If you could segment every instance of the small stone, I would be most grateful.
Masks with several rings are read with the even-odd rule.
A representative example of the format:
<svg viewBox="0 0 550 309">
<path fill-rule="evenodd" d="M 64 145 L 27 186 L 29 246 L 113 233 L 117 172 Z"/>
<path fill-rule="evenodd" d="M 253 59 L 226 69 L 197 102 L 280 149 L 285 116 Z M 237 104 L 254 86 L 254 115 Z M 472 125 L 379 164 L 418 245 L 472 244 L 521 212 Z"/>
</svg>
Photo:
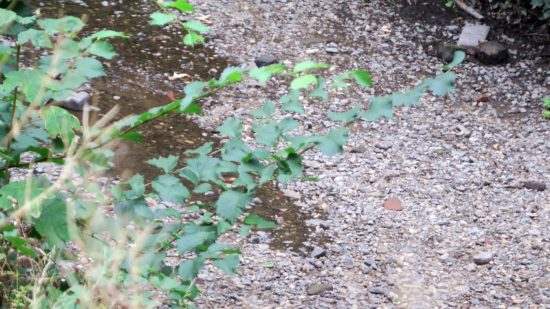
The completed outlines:
<svg viewBox="0 0 550 309">
<path fill-rule="evenodd" d="M 481 41 L 485 41 L 490 31 L 490 27 L 486 25 L 478 24 L 471 24 L 467 23 L 462 30 L 458 42 L 457 41 L 458 46 L 465 48 L 474 48 L 478 47 L 478 46 Z"/>
<path fill-rule="evenodd" d="M 326 250 L 318 247 L 315 247 L 312 251 L 310 255 L 313 258 L 320 258 L 326 256 Z"/>
<path fill-rule="evenodd" d="M 339 49 L 335 47 L 328 47 L 324 50 L 328 53 L 331 54 L 335 54 L 339 53 Z"/>
<path fill-rule="evenodd" d="M 257 67 L 262 67 L 278 63 L 279 61 L 277 57 L 269 55 L 262 55 L 255 58 L 255 63 Z"/>
<path fill-rule="evenodd" d="M 367 148 L 365 146 L 361 145 L 360 146 L 352 148 L 350 151 L 352 153 L 363 153 L 367 151 Z"/>
<path fill-rule="evenodd" d="M 298 192 L 292 190 L 286 189 L 281 190 L 281 192 L 287 197 L 295 199 L 301 199 L 301 194 Z"/>
<path fill-rule="evenodd" d="M 113 100 L 117 101 L 121 99 L 121 97 L 117 95 L 115 95 L 114 97 L 113 95 Z"/>
<path fill-rule="evenodd" d="M 394 211 L 401 211 L 404 209 L 401 202 L 398 198 L 394 197 L 389 197 L 384 203 L 383 207 L 386 209 Z"/>
<path fill-rule="evenodd" d="M 524 188 L 537 191 L 544 191 L 546 188 L 546 184 L 540 182 L 532 181 L 526 181 L 522 184 Z"/>
<path fill-rule="evenodd" d="M 310 295 L 315 295 L 320 294 L 326 291 L 331 290 L 334 288 L 329 284 L 313 284 L 307 288 L 307 294 Z"/>
<path fill-rule="evenodd" d="M 475 55 L 478 60 L 482 63 L 492 65 L 497 64 L 501 64 L 507 62 L 509 55 L 508 49 L 502 45 L 496 42 L 492 41 L 488 41 L 480 44 L 478 49 Z"/>
<path fill-rule="evenodd" d="M 482 252 L 477 254 L 473 257 L 473 259 L 475 264 L 479 265 L 483 265 L 487 264 L 491 262 L 493 258 L 493 254 L 490 252 Z"/>
<path fill-rule="evenodd" d="M 467 267 L 465 267 L 467 271 L 471 272 L 475 272 L 476 270 L 476 265 L 472 263 L 470 263 L 465 266 Z"/>
<path fill-rule="evenodd" d="M 438 56 L 446 63 L 451 63 L 454 58 L 454 52 L 459 49 L 457 45 L 452 44 L 444 43 L 443 42 L 438 45 Z"/>
<path fill-rule="evenodd" d="M 373 288 L 369 288 L 368 291 L 369 293 L 377 295 L 384 295 L 386 294 L 386 290 L 384 288 L 378 287 L 371 287 Z"/>
</svg>

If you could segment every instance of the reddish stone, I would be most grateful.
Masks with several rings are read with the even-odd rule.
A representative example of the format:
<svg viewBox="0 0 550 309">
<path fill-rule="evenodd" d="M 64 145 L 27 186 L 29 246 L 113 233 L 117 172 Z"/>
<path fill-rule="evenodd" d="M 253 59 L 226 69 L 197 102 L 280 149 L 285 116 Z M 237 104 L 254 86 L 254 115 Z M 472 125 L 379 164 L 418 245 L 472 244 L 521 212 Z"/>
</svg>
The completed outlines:
<svg viewBox="0 0 550 309">
<path fill-rule="evenodd" d="M 383 207 L 386 209 L 394 211 L 403 211 L 404 208 L 403 207 L 401 202 L 398 198 L 394 197 L 389 197 L 384 203 Z"/>
</svg>

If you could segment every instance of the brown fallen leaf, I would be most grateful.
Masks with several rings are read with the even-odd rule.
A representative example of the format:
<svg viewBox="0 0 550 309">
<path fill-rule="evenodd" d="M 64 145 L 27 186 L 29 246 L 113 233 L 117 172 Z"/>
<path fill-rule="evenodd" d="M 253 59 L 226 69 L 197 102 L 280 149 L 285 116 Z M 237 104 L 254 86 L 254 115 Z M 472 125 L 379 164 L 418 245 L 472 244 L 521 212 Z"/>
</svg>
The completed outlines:
<svg viewBox="0 0 550 309">
<path fill-rule="evenodd" d="M 403 211 L 403 209 L 404 209 L 400 200 L 396 197 L 389 197 L 384 203 L 383 207 L 386 209 L 394 211 Z"/>
<path fill-rule="evenodd" d="M 479 96 L 476 100 L 478 102 L 489 102 L 491 98 L 490 97 L 490 96 L 486 94 L 483 94 Z"/>
</svg>

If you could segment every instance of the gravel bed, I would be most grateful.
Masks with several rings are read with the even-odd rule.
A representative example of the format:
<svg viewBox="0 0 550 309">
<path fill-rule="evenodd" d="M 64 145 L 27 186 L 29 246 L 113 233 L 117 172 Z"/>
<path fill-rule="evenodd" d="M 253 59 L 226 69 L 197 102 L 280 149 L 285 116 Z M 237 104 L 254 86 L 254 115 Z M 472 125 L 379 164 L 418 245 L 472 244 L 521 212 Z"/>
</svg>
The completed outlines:
<svg viewBox="0 0 550 309">
<path fill-rule="evenodd" d="M 299 252 L 270 250 L 268 237 L 234 240 L 243 250 L 241 277 L 222 277 L 213 267 L 199 275 L 203 293 L 198 302 L 200 308 L 367 308 L 390 307 L 425 308 L 525 308 L 529 306 L 550 307 L 550 264 L 549 189 L 539 186 L 550 182 L 550 122 L 541 120 L 540 98 L 550 95 L 550 71 L 542 59 L 536 57 L 538 47 L 506 37 L 512 58 L 509 64 L 497 66 L 484 66 L 474 60 L 468 60 L 458 70 L 457 91 L 446 100 L 426 95 L 421 107 L 399 109 L 392 120 L 373 123 L 360 122 L 352 127 L 350 141 L 345 153 L 339 156 L 327 157 L 315 152 L 306 153 L 304 162 L 310 174 L 321 178 L 315 183 L 296 181 L 286 185 L 303 197 L 295 203 L 305 212 L 311 212 L 314 219 L 307 222 L 312 226 L 312 242 L 319 235 L 330 237 L 330 242 L 314 249 L 311 255 Z M 351 88 L 347 93 L 335 93 L 331 102 L 321 103 L 306 102 L 306 115 L 294 117 L 309 125 L 312 133 L 324 132 L 337 124 L 327 120 L 325 112 L 347 110 L 358 102 L 368 102 L 370 97 L 405 89 L 438 72 L 442 62 L 433 55 L 437 42 L 457 40 L 464 19 L 455 19 L 440 23 L 403 20 L 398 13 L 404 6 L 383 1 L 273 0 L 239 1 L 219 0 L 214 3 L 195 1 L 201 15 L 209 15 L 215 34 L 208 44 L 218 53 L 244 66 L 254 66 L 255 56 L 272 54 L 289 64 L 308 59 L 334 64 L 333 73 L 354 68 L 365 68 L 372 73 L 375 85 L 372 89 Z M 271 83 L 264 89 L 249 81 L 223 93 L 207 102 L 206 116 L 198 120 L 202 126 L 213 128 L 227 117 L 238 116 L 248 125 L 252 122 L 247 111 L 259 107 L 265 99 L 276 99 L 281 93 L 280 83 Z M 391 211 L 382 206 L 389 196 L 398 197 L 404 211 Z M 533 51 L 534 57 L 523 57 L 525 50 Z M 536 185 L 523 184 L 532 180 Z"/>
</svg>

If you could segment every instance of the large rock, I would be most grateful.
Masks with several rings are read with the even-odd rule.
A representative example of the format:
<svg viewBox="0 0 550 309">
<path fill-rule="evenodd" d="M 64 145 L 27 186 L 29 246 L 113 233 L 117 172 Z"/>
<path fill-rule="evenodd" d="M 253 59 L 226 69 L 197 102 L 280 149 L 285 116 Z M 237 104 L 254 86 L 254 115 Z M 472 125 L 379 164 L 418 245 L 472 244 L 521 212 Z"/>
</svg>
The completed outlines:
<svg viewBox="0 0 550 309">
<path fill-rule="evenodd" d="M 82 92 L 75 93 L 71 95 L 65 99 L 61 101 L 56 101 L 51 104 L 53 104 L 70 110 L 77 111 L 83 111 L 85 106 L 90 104 L 91 99 L 91 95 L 84 91 L 80 91 Z"/>
<path fill-rule="evenodd" d="M 475 55 L 478 60 L 483 63 L 493 65 L 497 64 L 501 64 L 507 62 L 509 57 L 508 49 L 502 45 L 496 42 L 492 41 L 488 41 L 480 44 Z"/>
<path fill-rule="evenodd" d="M 467 23 L 463 28 L 457 43 L 457 45 L 463 48 L 468 49 L 474 49 L 478 47 L 480 43 L 486 40 L 490 30 L 489 26 L 481 24 L 471 24 Z"/>
<path fill-rule="evenodd" d="M 279 61 L 277 57 L 269 55 L 262 55 L 255 58 L 255 63 L 258 68 L 278 63 Z"/>
</svg>

